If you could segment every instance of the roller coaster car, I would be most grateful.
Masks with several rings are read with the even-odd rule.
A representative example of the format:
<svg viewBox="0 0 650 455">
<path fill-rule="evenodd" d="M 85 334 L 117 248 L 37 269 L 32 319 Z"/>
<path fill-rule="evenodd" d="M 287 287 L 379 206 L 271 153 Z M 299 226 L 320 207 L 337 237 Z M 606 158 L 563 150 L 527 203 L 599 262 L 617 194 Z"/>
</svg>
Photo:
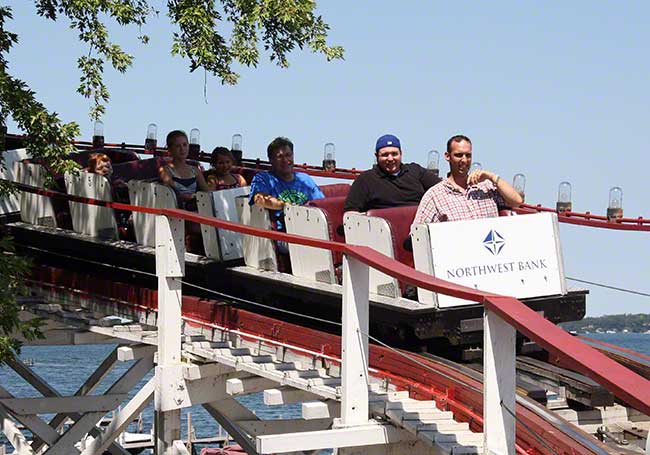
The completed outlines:
<svg viewBox="0 0 650 455">
<path fill-rule="evenodd" d="M 445 280 L 496 293 L 517 297 L 555 323 L 581 319 L 585 312 L 586 290 L 566 290 L 556 214 L 546 213 L 447 223 L 411 226 L 417 207 L 401 207 L 371 211 L 365 214 L 343 212 L 343 205 L 349 185 L 325 185 L 327 197 L 304 206 L 287 206 L 284 215 L 287 233 L 322 240 L 368 246 L 404 264 Z M 186 253 L 185 293 L 215 299 L 214 290 L 220 293 L 222 298 L 283 319 L 322 329 L 337 330 L 332 324 L 340 321 L 341 279 L 342 256 L 335 251 L 290 243 L 288 257 L 277 253 L 274 241 L 221 228 L 186 225 L 186 233 L 202 246 L 199 254 Z M 20 202 L 21 222 L 7 224 L 22 251 L 36 257 L 39 262 L 64 268 L 72 273 L 91 273 L 102 279 L 155 288 L 156 280 L 149 275 L 154 269 L 154 215 L 134 213 L 131 222 L 135 243 L 118 239 L 119 231 L 112 208 L 68 201 L 71 226 L 61 226 L 55 198 L 25 193 Z M 482 344 L 482 306 L 413 287 L 372 268 L 369 275 L 371 334 L 398 346 L 438 352 L 475 346 Z M 274 224 L 268 211 L 248 204 L 248 187 L 196 194 L 199 214 L 265 229 L 273 229 Z M 160 157 L 115 165 L 116 173 L 123 167 L 131 204 L 159 208 L 176 207 L 175 196 L 170 189 L 151 180 L 151 175 L 135 175 L 133 169 L 156 169 Z M 112 202 L 111 182 L 97 174 L 64 175 L 65 187 L 68 194 Z M 21 161 L 17 153 L 13 179 L 28 185 L 42 187 L 45 173 L 38 164 Z M 295 318 L 291 311 L 315 317 L 307 322 Z M 247 301 L 267 304 L 263 310 Z"/>
</svg>

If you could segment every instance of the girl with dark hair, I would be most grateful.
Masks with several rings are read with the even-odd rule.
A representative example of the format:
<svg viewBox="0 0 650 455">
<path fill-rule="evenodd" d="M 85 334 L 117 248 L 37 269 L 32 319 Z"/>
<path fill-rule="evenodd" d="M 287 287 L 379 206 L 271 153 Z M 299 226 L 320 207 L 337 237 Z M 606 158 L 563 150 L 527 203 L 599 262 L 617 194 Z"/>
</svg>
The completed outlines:
<svg viewBox="0 0 650 455">
<path fill-rule="evenodd" d="M 216 147 L 213 151 L 211 157 L 211 162 L 212 168 L 205 174 L 208 186 L 211 191 L 242 187 L 248 184 L 242 175 L 231 173 L 230 171 L 235 161 L 231 151 L 224 147 Z"/>
<path fill-rule="evenodd" d="M 197 166 L 193 166 L 187 163 L 187 158 L 189 150 L 188 136 L 182 131 L 176 130 L 169 133 L 167 137 L 167 148 L 172 160 L 159 168 L 159 177 L 162 183 L 170 187 L 175 191 L 177 198 L 179 207 L 188 210 L 196 211 L 196 190 L 208 191 L 208 187 L 201 171 Z"/>
</svg>

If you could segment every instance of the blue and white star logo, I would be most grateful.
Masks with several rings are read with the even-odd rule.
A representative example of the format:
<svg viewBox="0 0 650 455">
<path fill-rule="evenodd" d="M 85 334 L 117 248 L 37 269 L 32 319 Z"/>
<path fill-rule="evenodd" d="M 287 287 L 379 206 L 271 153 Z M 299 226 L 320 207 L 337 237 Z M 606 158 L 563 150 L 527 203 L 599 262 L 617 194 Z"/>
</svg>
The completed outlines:
<svg viewBox="0 0 650 455">
<path fill-rule="evenodd" d="M 505 240 L 496 230 L 491 230 L 486 237 L 483 242 L 483 244 L 487 250 L 491 252 L 495 256 L 499 254 L 505 245 Z"/>
</svg>

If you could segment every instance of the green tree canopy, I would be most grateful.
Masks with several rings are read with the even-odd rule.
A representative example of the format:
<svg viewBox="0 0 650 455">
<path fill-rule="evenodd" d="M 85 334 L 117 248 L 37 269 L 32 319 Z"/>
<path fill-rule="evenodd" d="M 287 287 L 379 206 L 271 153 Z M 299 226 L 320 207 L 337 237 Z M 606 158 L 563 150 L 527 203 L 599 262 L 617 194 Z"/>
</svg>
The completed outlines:
<svg viewBox="0 0 650 455">
<path fill-rule="evenodd" d="M 232 66 L 256 67 L 260 60 L 260 51 L 265 52 L 271 61 L 282 67 L 289 67 L 288 55 L 294 50 L 308 48 L 313 52 L 324 55 L 328 61 L 343 58 L 343 48 L 327 44 L 328 24 L 315 12 L 316 4 L 313 0 L 167 0 L 164 15 L 156 9 L 162 2 L 151 0 L 33 0 L 36 14 L 48 20 L 65 22 L 83 45 L 77 62 L 80 74 L 79 94 L 91 100 L 90 118 L 100 119 L 110 98 L 109 90 L 103 80 L 106 64 L 124 74 L 132 64 L 134 57 L 124 51 L 120 45 L 111 40 L 108 23 L 134 29 L 134 38 L 147 45 L 149 38 L 145 33 L 147 21 L 160 20 L 166 15 L 174 28 L 171 54 L 186 59 L 190 73 L 201 68 L 213 75 L 223 84 L 237 84 L 239 75 Z M 32 158 L 42 159 L 51 170 L 58 173 L 74 169 L 75 165 L 65 157 L 73 150 L 72 141 L 80 133 L 76 122 L 64 123 L 56 113 L 40 103 L 28 84 L 9 74 L 9 52 L 20 37 L 11 29 L 12 9 L 7 6 L 0 6 L 0 119 L 4 124 L 9 117 L 27 134 L 26 146 Z M 11 242 L 0 238 L 0 252 L 7 260 L 0 265 L 0 280 L 6 284 L 0 296 L 0 363 L 19 344 L 9 336 L 12 332 L 21 331 L 29 338 L 38 335 L 33 326 L 18 322 L 15 296 L 21 289 L 22 278 L 28 269 L 24 261 L 14 255 Z M 10 191 L 9 185 L 0 183 L 0 195 Z"/>
</svg>

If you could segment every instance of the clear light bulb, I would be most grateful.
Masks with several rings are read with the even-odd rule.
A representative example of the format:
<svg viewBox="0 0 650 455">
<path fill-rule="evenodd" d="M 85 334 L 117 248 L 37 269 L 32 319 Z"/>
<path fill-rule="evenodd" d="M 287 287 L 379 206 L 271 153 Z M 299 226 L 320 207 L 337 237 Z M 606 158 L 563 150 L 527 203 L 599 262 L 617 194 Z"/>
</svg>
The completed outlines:
<svg viewBox="0 0 650 455">
<path fill-rule="evenodd" d="M 200 152 L 200 132 L 198 128 L 193 128 L 190 132 L 189 142 L 188 157 L 195 160 L 199 158 Z"/>
<path fill-rule="evenodd" d="M 558 198 L 556 207 L 558 211 L 571 211 L 572 209 L 571 195 L 572 191 L 572 187 L 570 183 L 566 181 L 564 181 L 559 184 L 558 191 Z"/>
<path fill-rule="evenodd" d="M 97 120 L 94 124 L 94 136 L 104 136 L 104 124 L 101 120 Z"/>
<path fill-rule="evenodd" d="M 144 145 L 145 150 L 156 155 L 157 151 L 157 125 L 154 123 L 150 123 L 147 128 L 147 132 L 145 142 L 145 147 Z"/>
<path fill-rule="evenodd" d="M 522 198 L 524 198 L 525 194 L 526 176 L 520 172 L 513 177 L 513 186 L 515 190 L 519 193 Z"/>
<path fill-rule="evenodd" d="M 101 120 L 97 120 L 94 124 L 94 129 L 92 141 L 93 143 L 93 149 L 99 149 L 104 147 L 104 125 Z"/>
<path fill-rule="evenodd" d="M 193 128 L 190 132 L 190 139 L 189 143 L 192 144 L 199 145 L 200 143 L 200 130 L 196 128 Z"/>
<path fill-rule="evenodd" d="M 432 170 L 438 170 L 439 168 L 439 152 L 436 150 L 432 150 L 428 152 L 427 169 Z"/>
<path fill-rule="evenodd" d="M 232 137 L 232 145 L 231 150 L 234 151 L 242 151 L 242 145 L 243 141 L 242 136 L 241 134 L 234 134 Z"/>
<path fill-rule="evenodd" d="M 324 171 L 333 171 L 336 169 L 335 150 L 335 144 L 330 142 L 325 144 L 324 149 L 324 155 L 322 166 Z"/>
<path fill-rule="evenodd" d="M 610 189 L 609 194 L 609 200 L 607 212 L 608 219 L 612 220 L 618 218 L 623 218 L 623 205 L 622 207 L 623 192 L 620 187 L 615 186 Z"/>
<path fill-rule="evenodd" d="M 324 159 L 327 160 L 335 160 L 335 145 L 332 143 L 326 143 L 324 147 Z"/>
<path fill-rule="evenodd" d="M 154 123 L 152 123 L 148 125 L 147 130 L 147 134 L 146 138 L 149 139 L 157 140 L 157 125 Z"/>
</svg>

